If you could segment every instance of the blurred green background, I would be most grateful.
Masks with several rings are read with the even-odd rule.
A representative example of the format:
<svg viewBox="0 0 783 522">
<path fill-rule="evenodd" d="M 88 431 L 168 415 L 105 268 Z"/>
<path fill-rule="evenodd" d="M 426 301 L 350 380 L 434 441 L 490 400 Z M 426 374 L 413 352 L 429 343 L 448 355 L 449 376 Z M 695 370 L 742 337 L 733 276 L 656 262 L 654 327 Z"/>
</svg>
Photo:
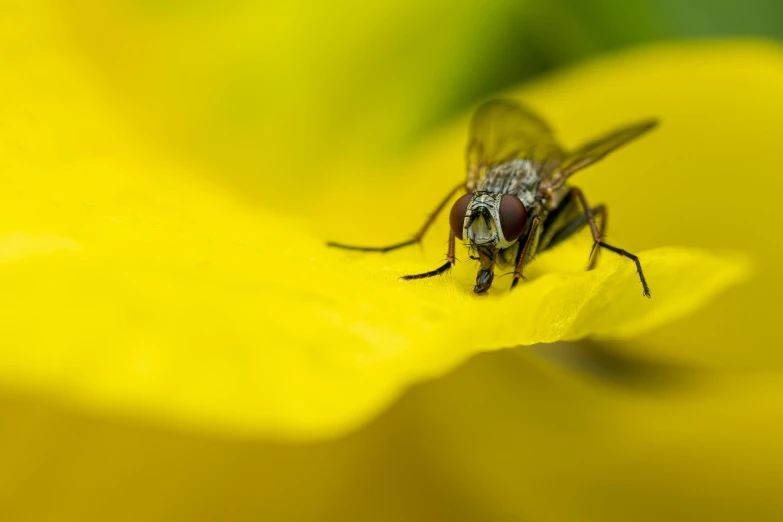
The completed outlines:
<svg viewBox="0 0 783 522">
<path fill-rule="evenodd" d="M 438 123 L 450 114 L 472 108 L 477 100 L 563 66 L 604 53 L 620 50 L 626 47 L 662 41 L 701 39 L 748 38 L 780 39 L 783 35 L 783 2 L 771 0 L 523 0 L 494 2 L 486 10 L 495 12 L 488 15 L 487 30 L 480 32 L 480 52 L 467 57 L 465 70 L 452 89 L 445 90 L 442 102 L 421 124 L 425 128 Z"/>
<path fill-rule="evenodd" d="M 443 104 L 423 124 L 432 124 L 449 114 L 472 107 L 476 100 L 557 68 L 604 53 L 620 50 L 625 47 L 661 41 L 696 39 L 753 38 L 780 39 L 783 35 L 783 3 L 775 0 L 550 0 L 526 0 L 514 2 L 494 1 L 487 30 L 480 33 L 483 47 L 480 54 L 468 57 L 470 65 L 451 91 L 444 92 Z"/>
</svg>

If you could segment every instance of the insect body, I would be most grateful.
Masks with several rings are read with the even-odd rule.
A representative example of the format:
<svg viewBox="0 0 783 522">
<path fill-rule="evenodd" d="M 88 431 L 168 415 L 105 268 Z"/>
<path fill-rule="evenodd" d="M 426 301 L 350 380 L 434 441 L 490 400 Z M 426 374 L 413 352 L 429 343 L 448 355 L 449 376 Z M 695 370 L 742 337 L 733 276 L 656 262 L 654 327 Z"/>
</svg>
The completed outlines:
<svg viewBox="0 0 783 522">
<path fill-rule="evenodd" d="M 610 250 L 634 262 L 646 297 L 651 295 L 638 257 L 603 241 L 607 209 L 602 205 L 591 208 L 581 190 L 565 184 L 571 175 L 655 127 L 656 121 L 649 120 L 614 131 L 569 153 L 559 146 L 550 128 L 530 110 L 511 100 L 494 100 L 481 106 L 472 120 L 467 151 L 467 174 L 465 182 L 455 187 L 439 205 L 412 240 L 384 247 L 359 247 L 329 242 L 329 246 L 366 251 L 389 251 L 419 242 L 441 211 L 460 190 L 467 191 L 453 205 L 450 212 L 450 230 L 447 263 L 427 273 L 403 276 L 404 281 L 441 275 L 455 263 L 455 241 L 460 238 L 470 248 L 471 257 L 480 263 L 474 290 L 477 294 L 485 294 L 492 285 L 495 265 L 514 265 L 512 289 L 522 277 L 524 266 L 534 255 L 558 244 L 586 226 L 590 228 L 594 243 L 589 269 L 595 266 L 600 248 Z"/>
</svg>

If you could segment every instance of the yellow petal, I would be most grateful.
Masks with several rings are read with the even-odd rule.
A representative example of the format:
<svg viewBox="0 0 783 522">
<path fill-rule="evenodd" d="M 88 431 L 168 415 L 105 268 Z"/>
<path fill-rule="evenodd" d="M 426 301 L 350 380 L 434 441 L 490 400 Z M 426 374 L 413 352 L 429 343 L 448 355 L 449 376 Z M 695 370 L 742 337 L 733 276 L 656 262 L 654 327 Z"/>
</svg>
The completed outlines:
<svg viewBox="0 0 783 522">
<path fill-rule="evenodd" d="M 409 383 L 447 371 L 474 351 L 596 334 L 628 336 L 685 312 L 744 275 L 742 260 L 681 249 L 641 253 L 656 293 L 654 301 L 643 299 L 633 266 L 621 258 L 607 258 L 600 270 L 573 274 L 555 273 L 538 277 L 512 294 L 503 293 L 483 299 L 472 296 L 467 263 L 452 276 L 417 283 L 399 284 L 402 267 L 418 269 L 426 265 L 417 252 L 403 254 L 392 269 L 387 258 L 370 256 L 354 259 L 302 235 L 293 246 L 271 246 L 255 235 L 257 230 L 285 230 L 290 224 L 259 212 L 245 217 L 230 204 L 214 208 L 221 201 L 205 191 L 195 208 L 147 203 L 137 217 L 106 196 L 92 208 L 89 200 L 76 204 L 55 194 L 24 196 L 20 187 L 15 198 L 3 201 L 7 213 L 34 230 L 46 230 L 49 236 L 7 235 L 3 246 L 14 245 L 13 259 L 3 264 L 0 279 L 12 304 L 3 311 L 3 332 L 6 348 L 0 357 L 3 382 L 61 393 L 87 406 L 124 409 L 212 429 L 303 438 L 336 433 L 356 426 L 388 403 Z M 201 212 L 216 212 L 206 224 Z M 119 166 L 106 163 L 105 170 L 116 172 Z M 57 224 L 49 208 L 57 207 Z"/>
<path fill-rule="evenodd" d="M 5 109 L 1 238 L 5 252 L 0 279 L 4 292 L 0 373 L 5 384 L 54 394 L 86 406 L 135 412 L 176 423 L 257 435 L 309 438 L 341 433 L 369 419 L 410 383 L 447 371 L 475 351 L 596 334 L 630 336 L 686 312 L 742 277 L 744 264 L 729 257 L 684 250 L 641 252 L 656 298 L 644 300 L 631 263 L 608 257 L 599 271 L 540 276 L 514 295 L 502 295 L 503 278 L 498 278 L 498 291 L 485 300 L 471 296 L 471 266 L 466 262 L 450 277 L 411 284 L 397 283 L 398 275 L 430 267 L 435 260 L 412 249 L 389 256 L 355 256 L 329 249 L 292 216 L 242 206 L 199 176 L 198 169 L 151 145 L 127 129 L 115 99 L 103 94 L 74 57 L 45 46 L 10 63 L 0 95 L 16 102 Z M 356 219 L 352 206 L 335 204 L 330 209 L 348 225 Z M 460 156 L 461 140 L 445 151 L 449 158 Z M 575 256 L 574 267 L 582 268 L 588 249 Z"/>
</svg>

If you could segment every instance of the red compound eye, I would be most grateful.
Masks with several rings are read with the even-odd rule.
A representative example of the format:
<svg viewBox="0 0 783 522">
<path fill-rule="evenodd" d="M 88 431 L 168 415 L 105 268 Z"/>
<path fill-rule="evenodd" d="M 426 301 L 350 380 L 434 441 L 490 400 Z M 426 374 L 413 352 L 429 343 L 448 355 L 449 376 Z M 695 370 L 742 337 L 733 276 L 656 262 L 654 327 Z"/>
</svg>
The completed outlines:
<svg viewBox="0 0 783 522">
<path fill-rule="evenodd" d="M 501 228 L 506 241 L 511 242 L 519 238 L 524 230 L 527 219 L 527 212 L 523 203 L 516 196 L 510 195 L 502 195 L 499 210 Z"/>
<path fill-rule="evenodd" d="M 463 235 L 464 219 L 466 215 L 468 206 L 473 194 L 465 194 L 455 202 L 450 211 L 450 226 L 456 237 L 461 240 L 463 239 Z"/>
</svg>

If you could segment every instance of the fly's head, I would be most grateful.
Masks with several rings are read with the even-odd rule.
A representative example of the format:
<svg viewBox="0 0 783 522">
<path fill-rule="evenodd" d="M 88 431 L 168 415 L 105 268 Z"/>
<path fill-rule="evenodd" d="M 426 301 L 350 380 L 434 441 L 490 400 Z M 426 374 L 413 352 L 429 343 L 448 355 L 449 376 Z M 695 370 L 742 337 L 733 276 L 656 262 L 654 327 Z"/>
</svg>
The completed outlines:
<svg viewBox="0 0 783 522">
<path fill-rule="evenodd" d="M 480 267 L 474 289 L 475 294 L 485 294 L 491 287 L 494 275 L 493 269 L 498 252 L 513 245 L 524 231 L 527 220 L 527 210 L 517 196 L 487 192 L 475 192 L 463 196 L 456 201 L 450 212 L 450 225 L 457 238 L 466 241 L 480 263 Z"/>
</svg>

